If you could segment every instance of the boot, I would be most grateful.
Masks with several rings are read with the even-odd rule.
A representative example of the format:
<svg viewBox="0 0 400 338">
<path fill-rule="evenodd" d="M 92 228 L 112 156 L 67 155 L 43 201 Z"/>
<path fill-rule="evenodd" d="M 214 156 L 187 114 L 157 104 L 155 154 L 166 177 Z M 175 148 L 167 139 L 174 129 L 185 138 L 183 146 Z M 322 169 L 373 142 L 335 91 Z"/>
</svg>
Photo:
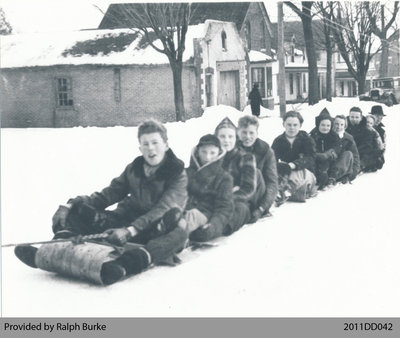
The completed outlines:
<svg viewBox="0 0 400 338">
<path fill-rule="evenodd" d="M 112 262 L 122 266 L 125 270 L 127 276 L 137 274 L 141 272 L 148 267 L 151 263 L 151 255 L 145 248 L 141 247 L 140 248 L 136 248 L 127 251 L 114 261 Z"/>
<path fill-rule="evenodd" d="M 35 257 L 38 250 L 38 248 L 28 245 L 19 245 L 15 247 L 14 252 L 18 259 L 19 259 L 24 263 L 29 266 L 35 268 L 37 268 L 35 261 Z"/>
<path fill-rule="evenodd" d="M 110 261 L 103 264 L 101 271 L 101 278 L 104 285 L 109 285 L 114 283 L 122 279 L 126 275 L 126 271 L 124 267 L 114 261 Z"/>
</svg>

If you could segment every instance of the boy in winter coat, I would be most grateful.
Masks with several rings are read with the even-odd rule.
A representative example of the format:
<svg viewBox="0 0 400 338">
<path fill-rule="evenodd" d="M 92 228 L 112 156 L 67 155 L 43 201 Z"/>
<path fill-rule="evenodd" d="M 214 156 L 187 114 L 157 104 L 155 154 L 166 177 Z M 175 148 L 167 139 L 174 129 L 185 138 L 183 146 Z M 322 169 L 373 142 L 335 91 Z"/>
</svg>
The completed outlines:
<svg viewBox="0 0 400 338">
<path fill-rule="evenodd" d="M 233 178 L 234 187 L 233 188 L 234 211 L 228 225 L 228 232 L 232 233 L 236 231 L 251 220 L 251 212 L 259 207 L 261 198 L 265 193 L 265 187 L 264 180 L 260 171 L 256 166 L 256 160 L 253 154 L 245 151 L 237 146 L 237 128 L 229 118 L 224 118 L 217 126 L 215 130 L 215 134 L 220 141 L 222 147 L 226 153 L 223 159 L 222 166 Z"/>
<path fill-rule="evenodd" d="M 380 169 L 382 168 L 385 161 L 384 157 L 384 153 L 386 149 L 386 134 L 383 123 L 382 122 L 383 117 L 386 116 L 383 112 L 383 108 L 379 105 L 376 105 L 371 108 L 371 115 L 373 115 L 376 119 L 374 127 L 375 129 L 379 134 L 381 138 L 381 140 L 383 144 L 383 151 L 378 162 L 377 168 Z"/>
<path fill-rule="evenodd" d="M 315 119 L 316 121 L 316 126 L 310 133 L 310 135 L 313 139 L 316 145 L 316 164 L 315 173 L 319 189 L 322 189 L 328 185 L 332 185 L 336 183 L 337 176 L 337 172 L 335 164 L 339 154 L 340 154 L 340 140 L 338 135 L 332 131 L 332 119 L 328 111 L 325 107 Z"/>
<path fill-rule="evenodd" d="M 334 120 L 333 125 L 333 131 L 339 136 L 340 142 L 340 155 L 336 161 L 337 175 L 337 179 L 343 183 L 347 183 L 354 180 L 360 171 L 360 160 L 358 150 L 355 142 L 352 136 L 345 131 L 347 124 L 347 118 L 343 115 L 337 115 Z"/>
<path fill-rule="evenodd" d="M 382 106 L 378 105 L 376 105 L 371 108 L 371 115 L 375 116 L 376 120 L 374 128 L 376 129 L 379 134 L 384 145 L 386 148 L 386 134 L 383 123 L 382 122 L 383 117 L 386 116 L 383 112 L 383 110 Z"/>
<path fill-rule="evenodd" d="M 183 217 L 179 222 L 179 226 L 185 229 L 192 241 L 201 242 L 205 242 L 226 234 L 227 230 L 227 225 L 233 212 L 233 181 L 231 176 L 222 167 L 223 158 L 225 153 L 221 147 L 219 139 L 213 135 L 209 134 L 200 138 L 198 145 L 193 149 L 189 167 L 187 170 L 188 180 L 188 189 L 189 199 Z"/>
<path fill-rule="evenodd" d="M 283 118 L 283 125 L 286 131 L 273 141 L 272 147 L 275 152 L 277 161 L 279 161 L 278 166 L 279 175 L 282 182 L 288 181 L 288 188 L 290 196 L 289 200 L 301 202 L 305 202 L 306 198 L 315 196 L 317 192 L 316 179 L 314 175 L 315 165 L 315 158 L 316 154 L 314 140 L 304 131 L 300 130 L 303 122 L 304 121 L 300 113 L 293 111 L 288 111 Z M 280 192 L 282 198 L 288 194 L 284 191 Z M 285 184 L 281 183 L 282 189 L 285 189 Z M 284 201 L 277 201 L 281 203 Z"/>
<path fill-rule="evenodd" d="M 349 114 L 348 121 L 348 125 L 346 131 L 353 136 L 357 146 L 360 157 L 360 163 L 361 171 L 368 172 L 375 171 L 383 166 L 380 159 L 381 154 L 381 150 L 378 149 L 375 140 L 375 133 L 366 127 L 366 118 L 362 114 L 362 110 L 358 107 L 352 107 Z"/>
<path fill-rule="evenodd" d="M 239 119 L 238 123 L 239 131 L 238 129 L 239 140 L 238 145 L 247 152 L 251 153 L 255 156 L 257 168 L 261 171 L 265 185 L 265 193 L 260 199 L 259 207 L 252 211 L 252 221 L 255 222 L 261 217 L 269 215 L 269 210 L 277 195 L 278 191 L 278 179 L 275 156 L 273 149 L 265 142 L 258 137 L 258 131 L 259 123 L 257 118 L 253 116 L 247 115 Z"/>
<path fill-rule="evenodd" d="M 187 233 L 175 224 L 163 224 L 159 221 L 172 210 L 183 210 L 187 199 L 187 178 L 183 162 L 177 158 L 168 145 L 167 131 L 162 124 L 154 120 L 149 120 L 141 124 L 138 129 L 138 135 L 142 156 L 137 157 L 134 161 L 127 166 L 120 176 L 113 179 L 108 187 L 89 196 L 79 196 L 69 200 L 67 206 L 60 206 L 53 218 L 53 231 L 56 239 L 81 235 L 104 233 L 111 244 L 122 246 L 129 241 L 142 242 L 144 246 L 126 252 L 116 260 L 104 264 L 101 272 L 104 285 L 116 282 L 124 276 L 140 272 L 151 264 L 163 261 L 172 256 L 183 247 L 187 239 Z M 29 246 L 17 247 L 15 253 L 22 261 L 31 266 L 35 266 L 35 256 L 37 248 Z M 118 202 L 116 210 L 110 211 L 104 209 Z"/>
</svg>

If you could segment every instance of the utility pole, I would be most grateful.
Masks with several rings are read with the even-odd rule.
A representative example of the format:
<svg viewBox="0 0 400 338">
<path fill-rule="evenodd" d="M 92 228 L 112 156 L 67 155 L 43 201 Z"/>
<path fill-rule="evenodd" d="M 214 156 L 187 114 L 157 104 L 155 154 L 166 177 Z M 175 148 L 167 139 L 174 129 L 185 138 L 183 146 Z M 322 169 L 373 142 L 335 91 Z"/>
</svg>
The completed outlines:
<svg viewBox="0 0 400 338">
<path fill-rule="evenodd" d="M 278 93 L 280 105 L 280 116 L 283 117 L 286 112 L 286 102 L 285 79 L 285 65 L 284 38 L 283 15 L 283 2 L 281 1 L 277 3 L 278 7 L 278 48 L 277 50 L 279 66 L 278 83 Z"/>
</svg>

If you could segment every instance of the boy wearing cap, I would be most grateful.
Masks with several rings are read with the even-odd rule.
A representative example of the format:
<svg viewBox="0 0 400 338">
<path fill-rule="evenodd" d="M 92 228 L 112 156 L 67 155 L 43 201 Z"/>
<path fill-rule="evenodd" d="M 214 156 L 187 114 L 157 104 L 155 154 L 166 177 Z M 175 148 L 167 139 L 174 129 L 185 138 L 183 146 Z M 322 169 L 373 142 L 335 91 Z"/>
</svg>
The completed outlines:
<svg viewBox="0 0 400 338">
<path fill-rule="evenodd" d="M 238 145 L 247 152 L 251 153 L 255 156 L 257 168 L 261 171 L 265 185 L 265 192 L 259 200 L 259 204 L 252 212 L 252 222 L 256 221 L 261 217 L 269 215 L 269 211 L 278 193 L 278 176 L 274 151 L 267 143 L 258 137 L 258 132 L 259 124 L 258 120 L 255 116 L 247 115 L 240 118 L 238 122 L 238 130 L 239 140 Z"/>
<path fill-rule="evenodd" d="M 375 116 L 376 119 L 374 128 L 376 129 L 379 134 L 384 145 L 386 146 L 386 134 L 383 123 L 382 122 L 383 117 L 386 116 L 383 112 L 382 106 L 378 105 L 376 105 L 371 108 L 371 115 Z"/>
<path fill-rule="evenodd" d="M 233 212 L 233 180 L 230 174 L 225 171 L 222 167 L 222 161 L 225 153 L 221 147 L 219 139 L 214 135 L 208 134 L 200 138 L 198 145 L 194 148 L 191 155 L 190 164 L 187 170 L 188 180 L 188 192 L 189 196 L 186 208 L 182 218 L 179 222 L 179 226 L 185 229 L 189 236 L 190 240 L 198 242 L 205 242 L 221 236 L 226 233 L 228 222 Z"/>
<path fill-rule="evenodd" d="M 184 246 L 187 239 L 187 233 L 172 222 L 168 226 L 160 227 L 162 218 L 172 211 L 184 209 L 187 198 L 187 175 L 182 161 L 178 159 L 169 147 L 166 128 L 159 122 L 154 120 L 149 120 L 142 123 L 138 129 L 139 148 L 142 154 L 126 167 L 122 174 L 112 180 L 109 186 L 88 196 L 79 196 L 69 200 L 67 206 L 60 206 L 53 218 L 53 231 L 56 239 L 84 235 L 103 233 L 108 236 L 107 241 L 115 245 L 122 246 L 129 241 L 142 242 L 144 246 L 126 252 L 116 260 L 105 264 L 101 272 L 103 284 L 112 284 L 124 276 L 141 272 L 151 264 L 163 261 L 171 257 Z M 35 267 L 35 256 L 38 249 L 31 246 L 17 246 L 15 252 L 18 258 L 28 265 Z M 118 202 L 116 210 L 110 211 L 104 209 Z M 65 266 L 72 262 L 63 262 Z"/>
</svg>

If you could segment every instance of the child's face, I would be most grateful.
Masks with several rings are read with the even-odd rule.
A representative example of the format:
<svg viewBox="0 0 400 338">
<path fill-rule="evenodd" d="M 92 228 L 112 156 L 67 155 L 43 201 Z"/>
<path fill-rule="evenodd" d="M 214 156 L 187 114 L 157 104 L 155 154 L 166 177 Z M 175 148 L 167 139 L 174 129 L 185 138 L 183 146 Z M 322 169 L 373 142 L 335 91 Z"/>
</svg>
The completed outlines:
<svg viewBox="0 0 400 338">
<path fill-rule="evenodd" d="M 375 121 L 373 118 L 369 117 L 367 117 L 366 120 L 366 124 L 369 129 L 372 129 L 374 127 Z"/>
<path fill-rule="evenodd" d="M 216 160 L 218 157 L 219 153 L 219 149 L 217 146 L 211 145 L 204 145 L 200 147 L 199 146 L 198 153 L 199 157 L 201 166 Z"/>
<path fill-rule="evenodd" d="M 322 120 L 319 125 L 319 130 L 322 134 L 326 134 L 330 132 L 331 128 L 331 121 L 329 120 Z"/>
<path fill-rule="evenodd" d="M 245 128 L 241 127 L 240 129 L 239 127 L 239 137 L 245 147 L 251 147 L 255 142 L 258 136 L 258 132 L 257 127 L 256 125 L 249 125 Z"/>
<path fill-rule="evenodd" d="M 164 158 L 165 154 L 169 148 L 167 142 L 165 142 L 159 132 L 144 134 L 140 137 L 139 143 L 140 141 L 140 146 L 139 148 L 146 162 L 151 166 L 155 166 L 161 163 Z"/>
<path fill-rule="evenodd" d="M 235 146 L 236 140 L 236 133 L 234 129 L 230 128 L 223 128 L 218 130 L 217 134 L 218 140 L 219 138 L 222 147 L 228 152 L 232 150 Z"/>
<path fill-rule="evenodd" d="M 351 111 L 349 114 L 349 119 L 351 124 L 353 125 L 357 125 L 361 122 L 362 118 L 361 113 L 356 111 Z"/>
<path fill-rule="evenodd" d="M 285 129 L 285 135 L 291 138 L 296 137 L 300 130 L 301 126 L 299 119 L 296 117 L 289 117 L 284 121 L 283 125 Z"/>
<path fill-rule="evenodd" d="M 340 134 L 344 132 L 345 130 L 345 120 L 340 118 L 336 118 L 334 121 L 333 128 L 334 132 L 337 132 L 335 133 Z"/>
</svg>

